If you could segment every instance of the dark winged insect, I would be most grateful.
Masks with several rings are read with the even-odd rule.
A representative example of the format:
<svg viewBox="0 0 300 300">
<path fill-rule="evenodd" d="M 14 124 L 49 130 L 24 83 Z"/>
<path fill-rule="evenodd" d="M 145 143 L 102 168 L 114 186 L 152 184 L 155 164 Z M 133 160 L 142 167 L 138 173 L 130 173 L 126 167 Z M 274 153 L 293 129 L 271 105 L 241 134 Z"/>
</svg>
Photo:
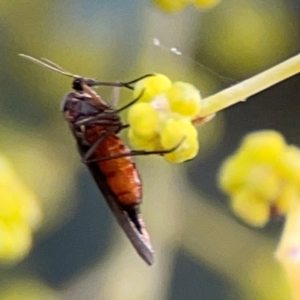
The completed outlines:
<svg viewBox="0 0 300 300">
<path fill-rule="evenodd" d="M 179 145 L 170 150 L 160 151 L 132 151 L 127 147 L 117 134 L 129 126 L 122 123 L 119 113 L 138 101 L 142 94 L 127 105 L 121 108 L 116 109 L 108 105 L 92 88 L 94 86 L 112 86 L 116 91 L 122 87 L 133 89 L 132 84 L 142 79 L 153 75 L 149 74 L 129 82 L 100 82 L 93 79 L 83 77 L 71 74 L 52 62 L 43 58 L 39 60 L 21 53 L 20 56 L 59 73 L 73 78 L 73 91 L 68 93 L 63 100 L 61 109 L 77 142 L 78 149 L 83 161 L 87 166 L 118 222 L 139 254 L 149 265 L 153 264 L 154 259 L 153 254 L 153 250 L 150 239 L 139 210 L 142 196 L 142 186 L 139 173 L 133 160 L 132 156 L 154 154 L 158 154 L 162 155 L 174 151 Z"/>
</svg>

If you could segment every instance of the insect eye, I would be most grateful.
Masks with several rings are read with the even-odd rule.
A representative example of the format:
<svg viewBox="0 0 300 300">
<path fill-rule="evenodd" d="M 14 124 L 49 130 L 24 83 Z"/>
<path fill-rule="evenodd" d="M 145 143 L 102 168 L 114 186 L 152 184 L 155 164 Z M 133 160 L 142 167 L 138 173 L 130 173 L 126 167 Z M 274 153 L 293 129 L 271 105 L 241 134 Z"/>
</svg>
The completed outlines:
<svg viewBox="0 0 300 300">
<path fill-rule="evenodd" d="M 72 88 L 77 91 L 83 91 L 82 85 L 83 83 L 83 79 L 81 78 L 75 78 L 72 84 Z"/>
</svg>

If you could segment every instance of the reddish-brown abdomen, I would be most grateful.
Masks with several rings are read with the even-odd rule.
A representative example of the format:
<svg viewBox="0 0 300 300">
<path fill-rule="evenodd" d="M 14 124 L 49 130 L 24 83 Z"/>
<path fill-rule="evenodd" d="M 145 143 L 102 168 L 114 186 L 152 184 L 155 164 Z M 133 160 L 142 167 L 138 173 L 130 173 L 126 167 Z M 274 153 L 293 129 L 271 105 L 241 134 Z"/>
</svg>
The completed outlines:
<svg viewBox="0 0 300 300">
<path fill-rule="evenodd" d="M 96 162 L 104 176 L 105 175 L 107 183 L 111 190 L 116 196 L 120 205 L 124 207 L 130 207 L 138 205 L 141 201 L 142 195 L 142 187 L 140 177 L 132 157 L 128 156 L 119 158 Z M 109 136 L 99 145 L 91 159 L 95 159 L 99 158 L 108 157 L 130 152 L 130 150 L 117 135 L 114 134 Z M 93 127 L 86 127 L 86 140 L 92 145 L 105 131 L 105 127 L 98 125 L 93 125 Z"/>
</svg>

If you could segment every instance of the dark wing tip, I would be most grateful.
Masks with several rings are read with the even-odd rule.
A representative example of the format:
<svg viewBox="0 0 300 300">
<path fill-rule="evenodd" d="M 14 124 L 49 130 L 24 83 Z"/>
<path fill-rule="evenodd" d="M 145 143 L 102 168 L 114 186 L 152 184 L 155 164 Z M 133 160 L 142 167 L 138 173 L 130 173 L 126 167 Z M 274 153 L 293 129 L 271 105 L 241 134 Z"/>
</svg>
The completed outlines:
<svg viewBox="0 0 300 300">
<path fill-rule="evenodd" d="M 150 237 L 147 231 L 143 220 L 140 214 L 138 214 L 138 221 L 140 226 L 140 230 L 137 230 L 136 226 L 130 221 L 132 229 L 134 230 L 136 237 L 138 237 L 138 240 L 134 240 L 137 238 L 133 237 L 135 236 L 129 237 L 128 232 L 125 231 L 125 232 L 129 238 L 139 254 L 145 261 L 147 263 L 151 266 L 154 262 L 154 251 L 151 242 Z"/>
<path fill-rule="evenodd" d="M 146 253 L 140 254 L 142 253 L 139 253 L 140 255 L 149 266 L 152 266 L 154 263 L 154 252 L 148 252 L 148 254 L 147 252 L 145 256 L 144 254 Z"/>
<path fill-rule="evenodd" d="M 141 229 L 139 230 L 137 229 L 135 224 L 129 219 L 127 212 L 122 209 L 115 201 L 111 201 L 110 199 L 106 198 L 106 199 L 118 222 L 127 236 L 138 253 L 148 265 L 152 265 L 154 262 L 154 251 L 151 242 L 150 237 L 145 227 L 144 222 L 140 214 L 138 214 L 138 219 Z"/>
<path fill-rule="evenodd" d="M 136 211 L 136 215 L 139 225 L 139 230 L 137 229 L 136 224 L 133 223 L 128 214 L 125 210 L 120 207 L 114 194 L 110 190 L 105 181 L 105 179 L 95 163 L 91 163 L 87 165 L 93 176 L 105 199 L 116 218 L 119 224 L 127 236 L 138 253 L 148 265 L 152 265 L 154 262 L 154 251 L 151 242 L 150 237 L 146 229 L 142 218 L 140 214 Z M 83 145 L 79 144 L 79 148 L 82 153 L 84 153 Z"/>
</svg>

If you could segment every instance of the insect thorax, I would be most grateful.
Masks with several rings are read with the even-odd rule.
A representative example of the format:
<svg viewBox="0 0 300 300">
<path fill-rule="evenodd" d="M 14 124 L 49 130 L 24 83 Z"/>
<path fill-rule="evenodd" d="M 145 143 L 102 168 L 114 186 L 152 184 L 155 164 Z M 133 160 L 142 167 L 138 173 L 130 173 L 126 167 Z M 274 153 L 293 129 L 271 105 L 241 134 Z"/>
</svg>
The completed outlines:
<svg viewBox="0 0 300 300">
<path fill-rule="evenodd" d="M 69 121 L 74 122 L 88 117 L 92 117 L 104 112 L 109 107 L 105 107 L 101 108 L 96 106 L 92 104 L 92 98 L 87 94 L 75 92 L 69 92 L 63 99 L 61 105 L 61 109 L 63 112 L 67 121 Z"/>
</svg>

